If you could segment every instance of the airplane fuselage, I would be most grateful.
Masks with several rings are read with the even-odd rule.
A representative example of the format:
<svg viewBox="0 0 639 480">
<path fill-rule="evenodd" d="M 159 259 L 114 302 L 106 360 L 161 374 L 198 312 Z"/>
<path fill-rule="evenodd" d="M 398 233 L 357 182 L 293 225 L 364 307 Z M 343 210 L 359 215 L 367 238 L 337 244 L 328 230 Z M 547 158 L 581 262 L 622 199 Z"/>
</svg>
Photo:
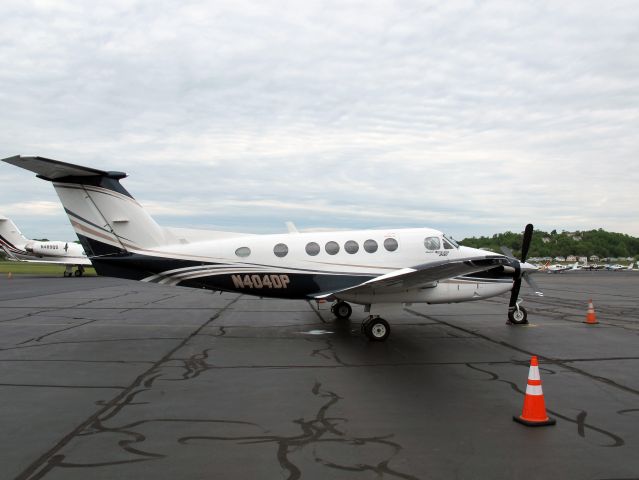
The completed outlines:
<svg viewBox="0 0 639 480">
<path fill-rule="evenodd" d="M 486 251 L 460 246 L 439 231 L 427 228 L 342 231 L 262 235 L 251 235 L 216 240 L 177 244 L 148 249 L 136 249 L 129 247 L 127 252 L 90 256 L 98 274 L 118 276 L 155 283 L 237 292 L 260 296 L 296 299 L 314 297 L 325 292 L 335 292 L 409 266 L 419 265 L 486 256 Z M 512 275 L 460 276 L 412 289 L 408 288 L 396 293 L 368 296 L 343 294 L 336 297 L 358 304 L 410 302 L 447 303 L 486 298 L 508 292 L 512 287 Z M 92 251 L 92 239 L 79 235 L 87 253 Z"/>
<path fill-rule="evenodd" d="M 38 241 L 31 240 L 21 245 L 12 245 L 14 244 L 5 245 L 5 249 L 17 260 L 35 261 L 39 260 L 46 261 L 62 261 L 75 264 L 90 265 L 90 263 L 83 251 L 82 246 L 76 243 L 57 241 Z"/>
</svg>

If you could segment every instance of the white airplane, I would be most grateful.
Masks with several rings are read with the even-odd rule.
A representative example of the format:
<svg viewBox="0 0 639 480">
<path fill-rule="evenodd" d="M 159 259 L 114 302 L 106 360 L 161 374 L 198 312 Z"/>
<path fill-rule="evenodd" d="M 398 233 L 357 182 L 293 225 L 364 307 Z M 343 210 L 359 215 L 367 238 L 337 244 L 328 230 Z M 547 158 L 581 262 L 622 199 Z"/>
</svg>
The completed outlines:
<svg viewBox="0 0 639 480">
<path fill-rule="evenodd" d="M 578 263 L 579 262 L 576 262 L 572 265 L 564 265 L 558 264 L 548 265 L 544 270 L 548 273 L 562 273 L 568 271 L 580 270 L 581 268 Z"/>
<path fill-rule="evenodd" d="M 162 284 L 236 292 L 264 297 L 334 301 L 331 312 L 340 319 L 348 319 L 353 311 L 348 302 L 363 305 L 369 315 L 362 325 L 362 330 L 371 341 L 383 341 L 390 335 L 390 325 L 379 314 L 399 309 L 405 303 L 451 303 L 485 299 L 511 291 L 508 318 L 513 325 L 527 323 L 527 313 L 518 297 L 522 280 L 526 280 L 542 296 L 529 274 L 537 269 L 525 261 L 532 237 L 533 225 L 526 225 L 522 247 L 522 260 L 517 260 L 507 248 L 504 255 L 458 245 L 453 239 L 434 229 L 426 228 L 316 232 L 299 232 L 289 224 L 289 233 L 262 235 L 160 227 L 120 183 L 126 173 L 99 170 L 39 157 L 14 156 L 2 160 L 36 173 L 39 178 L 51 181 L 80 240 L 98 274 Z"/>
<path fill-rule="evenodd" d="M 74 276 L 83 276 L 85 266 L 90 266 L 91 262 L 84 252 L 82 246 L 76 243 L 59 241 L 45 241 L 31 240 L 26 238 L 11 219 L 0 215 L 0 248 L 6 253 L 8 260 L 45 264 L 54 264 L 65 265 L 64 277 L 73 277 L 73 267 L 77 266 Z"/>
<path fill-rule="evenodd" d="M 615 271 L 632 270 L 633 268 L 634 262 L 627 266 L 628 267 L 619 264 L 611 265 L 606 265 L 605 268 L 606 270 Z"/>
</svg>

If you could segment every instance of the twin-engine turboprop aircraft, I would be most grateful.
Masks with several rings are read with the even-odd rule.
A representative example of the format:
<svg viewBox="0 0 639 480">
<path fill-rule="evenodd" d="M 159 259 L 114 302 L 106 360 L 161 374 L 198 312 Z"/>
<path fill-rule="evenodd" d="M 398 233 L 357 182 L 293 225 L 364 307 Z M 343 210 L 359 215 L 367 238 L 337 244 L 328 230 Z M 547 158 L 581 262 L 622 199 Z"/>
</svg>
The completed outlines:
<svg viewBox="0 0 639 480">
<path fill-rule="evenodd" d="M 314 233 L 299 233 L 293 228 L 286 234 L 256 235 L 226 232 L 161 228 L 120 183 L 126 173 L 99 170 L 38 157 L 15 156 L 2 160 L 36 173 L 39 178 L 51 181 L 80 240 L 98 274 L 163 284 L 237 292 L 265 297 L 334 301 L 332 311 L 337 318 L 349 318 L 353 310 L 348 302 L 364 305 L 369 315 L 362 325 L 362 329 L 371 341 L 383 341 L 390 335 L 390 325 L 378 315 L 390 305 L 399 306 L 404 303 L 450 303 L 484 299 L 511 291 L 508 316 L 511 324 L 527 323 L 527 314 L 518 297 L 523 278 L 539 291 L 527 274 L 537 269 L 525 261 L 532 237 L 533 225 L 527 225 L 522 246 L 522 261 L 517 260 L 507 248 L 504 255 L 461 246 L 441 232 L 430 228 L 342 231 Z"/>
<path fill-rule="evenodd" d="M 75 276 L 83 276 L 85 266 L 90 266 L 91 262 L 83 251 L 82 246 L 72 242 L 54 241 L 40 241 L 27 239 L 20 231 L 12 220 L 0 215 L 0 247 L 10 260 L 44 264 L 65 265 L 64 277 L 74 276 L 73 267 L 76 265 Z"/>
</svg>

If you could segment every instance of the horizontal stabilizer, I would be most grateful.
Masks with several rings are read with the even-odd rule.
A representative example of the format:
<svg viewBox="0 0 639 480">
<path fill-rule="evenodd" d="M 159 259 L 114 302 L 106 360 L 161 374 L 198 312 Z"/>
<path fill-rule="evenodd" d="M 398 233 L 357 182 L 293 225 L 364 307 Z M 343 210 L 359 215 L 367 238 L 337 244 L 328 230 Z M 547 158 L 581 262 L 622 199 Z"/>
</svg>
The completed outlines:
<svg viewBox="0 0 639 480">
<path fill-rule="evenodd" d="M 115 179 L 125 178 L 127 175 L 122 172 L 116 172 L 104 171 L 88 167 L 81 166 L 37 156 L 23 156 L 17 155 L 15 156 L 6 158 L 1 160 L 3 161 L 36 173 L 41 178 L 52 181 L 72 177 L 107 177 Z"/>
</svg>

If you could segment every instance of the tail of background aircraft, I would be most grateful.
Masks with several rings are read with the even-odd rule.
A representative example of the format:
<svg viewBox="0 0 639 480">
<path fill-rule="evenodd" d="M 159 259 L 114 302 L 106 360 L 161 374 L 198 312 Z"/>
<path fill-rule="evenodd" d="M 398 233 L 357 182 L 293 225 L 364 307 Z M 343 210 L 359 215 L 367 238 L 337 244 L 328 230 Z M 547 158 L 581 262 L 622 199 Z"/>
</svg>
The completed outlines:
<svg viewBox="0 0 639 480">
<path fill-rule="evenodd" d="M 12 220 L 4 216 L 0 215 L 0 248 L 5 251 L 9 257 L 14 258 L 15 253 L 25 254 L 24 248 L 28 241 L 28 240 L 21 232 Z"/>
</svg>

